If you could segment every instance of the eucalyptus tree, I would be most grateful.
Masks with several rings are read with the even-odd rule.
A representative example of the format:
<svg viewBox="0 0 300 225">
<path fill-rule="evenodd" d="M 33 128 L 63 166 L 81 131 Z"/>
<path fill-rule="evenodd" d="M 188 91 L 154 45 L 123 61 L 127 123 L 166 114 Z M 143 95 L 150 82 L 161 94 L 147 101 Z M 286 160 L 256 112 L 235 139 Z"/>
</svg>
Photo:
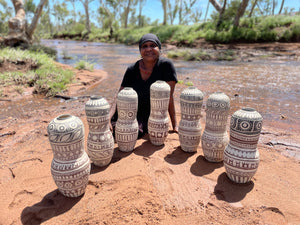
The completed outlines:
<svg viewBox="0 0 300 225">
<path fill-rule="evenodd" d="M 176 17 L 180 7 L 179 6 L 179 5 L 181 1 L 182 0 L 175 0 L 172 2 L 169 0 L 167 2 L 168 8 L 169 10 L 168 15 L 170 22 L 170 23 L 172 26 Z"/>
<path fill-rule="evenodd" d="M 126 4 L 125 6 L 123 16 L 124 14 L 124 28 L 127 28 L 128 26 L 128 20 L 130 11 L 132 6 L 133 0 L 128 0 L 124 3 Z"/>
<path fill-rule="evenodd" d="M 66 2 L 70 2 L 70 4 L 71 4 L 73 9 L 72 10 L 73 22 L 76 23 L 76 4 L 75 3 L 79 0 L 66 0 Z"/>
<path fill-rule="evenodd" d="M 15 10 L 15 17 L 9 19 L 8 24 L 9 29 L 8 34 L 4 39 L 4 44 L 12 46 L 16 46 L 22 44 L 28 45 L 32 44 L 34 32 L 38 23 L 38 21 L 43 9 L 43 7 L 47 1 L 48 0 L 41 0 L 36 8 L 35 12 L 30 25 L 27 25 L 26 14 L 26 12 L 24 8 L 24 4 L 22 0 L 12 0 L 13 5 Z"/>
<path fill-rule="evenodd" d="M 190 22 L 191 18 L 193 15 L 193 11 L 195 6 L 196 0 L 184 0 L 183 2 L 182 17 L 181 24 L 188 24 Z"/>
<path fill-rule="evenodd" d="M 67 6 L 65 2 L 61 3 L 55 3 L 53 7 L 53 14 L 55 17 L 57 21 L 57 27 L 59 31 L 64 30 L 65 30 L 65 20 L 69 14 L 69 12 L 67 8 Z"/>
<path fill-rule="evenodd" d="M 251 3 L 252 4 L 250 12 L 248 16 L 249 18 L 253 16 L 252 15 L 256 6 L 258 0 L 252 0 Z"/>
<path fill-rule="evenodd" d="M 208 1 L 205 14 L 204 21 L 205 23 L 206 21 L 208 12 L 210 3 L 210 0 L 208 0 Z"/>
<path fill-rule="evenodd" d="M 110 31 L 110 38 L 112 38 L 113 33 L 115 29 L 114 25 L 116 25 L 115 21 L 116 15 L 116 11 L 114 10 L 115 4 L 112 4 L 114 3 L 110 1 L 106 2 L 105 0 L 100 0 L 100 5 L 98 9 L 98 13 L 99 13 L 98 19 L 101 24 L 102 29 L 109 29 Z"/>
<path fill-rule="evenodd" d="M 147 0 L 138 0 L 139 5 L 138 20 L 138 26 L 141 27 L 144 25 L 144 20 L 142 14 L 142 10 L 145 5 L 146 1 Z"/>
<path fill-rule="evenodd" d="M 227 10 L 225 10 L 226 5 L 224 4 L 222 8 L 221 4 L 218 1 L 214 0 L 209 0 L 211 4 L 212 4 L 219 14 L 219 19 L 230 19 L 233 15 L 234 13 L 233 25 L 234 27 L 238 27 L 239 25 L 239 21 L 240 19 L 244 14 L 249 2 L 249 0 L 241 0 L 243 1 L 235 0 L 231 1 L 230 3 L 232 7 L 231 7 Z M 231 14 L 229 10 L 230 8 L 230 10 L 235 9 L 235 11 Z M 223 15 L 226 13 L 227 13 L 227 18 Z M 235 7 L 236 6 L 238 7 Z"/>
<path fill-rule="evenodd" d="M 167 25 L 168 12 L 167 11 L 167 1 L 169 0 L 161 0 L 163 12 L 163 23 L 161 24 L 166 25 Z"/>
<path fill-rule="evenodd" d="M 239 25 L 240 18 L 243 16 L 248 5 L 249 1 L 250 0 L 242 0 L 242 1 L 239 6 L 234 19 L 233 23 L 234 27 L 238 27 Z"/>
<path fill-rule="evenodd" d="M 282 0 L 281 3 L 280 9 L 278 13 L 279 14 L 281 14 L 285 1 L 286 0 Z"/>
<path fill-rule="evenodd" d="M 47 1 L 44 6 L 44 9 L 40 17 L 40 23 L 38 24 L 37 31 L 40 33 L 38 34 L 45 35 L 50 34 L 51 37 L 53 34 L 53 27 L 52 22 L 50 17 L 51 15 L 51 8 L 49 2 Z"/>
<path fill-rule="evenodd" d="M 94 1 L 95 0 L 79 0 L 83 5 L 84 7 L 86 19 L 85 17 L 85 24 L 87 32 L 87 34 L 91 33 L 90 20 L 89 7 L 90 3 Z"/>
</svg>

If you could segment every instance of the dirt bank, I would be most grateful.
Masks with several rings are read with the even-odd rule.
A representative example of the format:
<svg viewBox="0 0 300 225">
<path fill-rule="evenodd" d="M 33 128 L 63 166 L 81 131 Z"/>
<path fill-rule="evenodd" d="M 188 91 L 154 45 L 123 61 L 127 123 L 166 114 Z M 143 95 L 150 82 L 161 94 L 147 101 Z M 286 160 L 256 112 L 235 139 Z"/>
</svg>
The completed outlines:
<svg viewBox="0 0 300 225">
<path fill-rule="evenodd" d="M 223 163 L 209 163 L 204 159 L 201 144 L 195 154 L 185 153 L 181 150 L 177 133 L 170 133 L 164 145 L 160 147 L 153 146 L 146 137 L 138 141 L 133 152 L 129 153 L 123 153 L 119 151 L 116 144 L 112 163 L 104 168 L 99 168 L 92 165 L 91 173 L 85 195 L 78 198 L 66 198 L 59 193 L 51 176 L 50 167 L 53 156 L 47 135 L 46 127 L 53 118 L 61 114 L 69 113 L 81 118 L 84 123 L 87 137 L 88 128 L 84 111 L 84 105 L 88 98 L 79 98 L 61 102 L 61 104 L 35 110 L 30 113 L 16 118 L 14 114 L 0 122 L 0 180 L 1 206 L 0 224 L 145 224 L 279 224 L 300 224 L 300 178 L 300 171 L 299 160 L 285 154 L 287 149 L 296 149 L 299 144 L 299 134 L 277 130 L 276 125 L 263 129 L 258 147 L 261 159 L 258 171 L 250 183 L 241 185 L 231 182 L 226 176 Z M 97 71 L 90 73 L 75 70 L 77 82 L 63 95 L 68 96 L 80 96 L 83 90 L 105 78 L 105 72 Z M 203 129 L 205 122 L 205 114 L 203 110 L 202 125 Z M 7 101 L 0 101 L 1 107 L 6 107 Z M 181 116 L 178 110 L 177 115 L 178 122 Z"/>
</svg>

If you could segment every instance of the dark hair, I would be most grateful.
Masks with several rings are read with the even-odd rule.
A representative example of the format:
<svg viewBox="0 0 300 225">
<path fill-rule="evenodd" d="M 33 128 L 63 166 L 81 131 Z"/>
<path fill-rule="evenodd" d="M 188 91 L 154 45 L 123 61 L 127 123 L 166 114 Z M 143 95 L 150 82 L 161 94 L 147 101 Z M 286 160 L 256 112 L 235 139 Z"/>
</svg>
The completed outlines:
<svg viewBox="0 0 300 225">
<path fill-rule="evenodd" d="M 150 41 L 154 43 L 158 46 L 159 49 L 161 49 L 161 43 L 159 39 L 155 34 L 149 33 L 144 35 L 143 35 L 140 40 L 139 43 L 139 49 L 141 49 L 141 47 L 145 42 Z"/>
</svg>

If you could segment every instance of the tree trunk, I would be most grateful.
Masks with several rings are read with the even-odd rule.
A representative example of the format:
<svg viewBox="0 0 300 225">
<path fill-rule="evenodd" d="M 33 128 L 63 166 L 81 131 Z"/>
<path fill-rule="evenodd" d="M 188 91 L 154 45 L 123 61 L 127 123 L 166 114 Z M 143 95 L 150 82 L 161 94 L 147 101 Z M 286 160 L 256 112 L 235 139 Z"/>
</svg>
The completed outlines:
<svg viewBox="0 0 300 225">
<path fill-rule="evenodd" d="M 167 0 L 161 0 L 163 9 L 164 16 L 163 14 L 163 25 L 166 25 L 167 23 Z"/>
<path fill-rule="evenodd" d="M 250 19 L 252 16 L 253 12 L 258 0 L 255 0 L 255 1 L 252 6 L 251 9 L 251 10 L 248 16 Z"/>
<path fill-rule="evenodd" d="M 225 11 L 226 5 L 227 0 L 224 0 L 224 3 L 222 9 L 219 13 L 219 16 L 217 24 L 217 30 L 221 24 L 223 19 L 223 15 Z"/>
<path fill-rule="evenodd" d="M 9 19 L 8 24 L 9 29 L 8 34 L 4 39 L 4 44 L 8 46 L 12 46 L 13 47 L 23 45 L 27 46 L 32 44 L 32 39 L 34 31 L 36 27 L 44 5 L 47 1 L 48 0 L 41 0 L 36 10 L 32 23 L 28 29 L 27 24 L 26 17 L 26 13 L 24 9 L 24 4 L 22 0 L 12 0 L 16 15 L 13 18 Z"/>
<path fill-rule="evenodd" d="M 22 0 L 12 0 L 13 5 L 15 10 L 15 17 L 9 19 L 8 24 L 9 31 L 8 32 L 8 36 L 4 38 L 4 44 L 10 46 L 16 46 L 22 44 L 29 44 L 30 41 L 28 39 L 26 35 L 26 23 L 27 25 L 26 19 L 26 15 L 23 2 Z"/>
<path fill-rule="evenodd" d="M 89 34 L 91 33 L 90 26 L 89 9 L 89 0 L 85 0 L 85 1 L 82 0 L 81 2 L 83 3 L 85 11 L 86 17 L 86 29 L 88 34 Z"/>
<path fill-rule="evenodd" d="M 218 2 L 214 0 L 209 0 L 209 1 L 219 13 L 220 11 L 221 13 L 222 9 L 221 4 Z"/>
<path fill-rule="evenodd" d="M 275 11 L 276 4 L 275 0 L 273 0 L 272 11 L 272 15 L 274 15 Z"/>
<path fill-rule="evenodd" d="M 126 8 L 125 11 L 124 24 L 124 28 L 127 28 L 128 26 L 128 18 L 130 10 L 131 2 L 131 0 L 127 0 L 129 1 L 126 3 L 128 3 Z"/>
<path fill-rule="evenodd" d="M 284 4 L 285 0 L 282 0 L 281 6 L 278 14 L 281 14 Z"/>
<path fill-rule="evenodd" d="M 209 8 L 210 1 L 208 0 L 206 11 L 204 21 L 205 23 L 206 21 Z"/>
<path fill-rule="evenodd" d="M 142 11 L 145 1 L 146 0 L 139 0 L 139 9 L 138 22 L 138 26 L 141 27 L 143 26 L 143 24 Z"/>
<path fill-rule="evenodd" d="M 235 26 L 233 27 L 237 27 L 239 26 L 239 22 L 240 18 L 244 15 L 246 7 L 247 7 L 249 0 L 243 0 L 239 6 L 239 7 L 237 11 L 236 15 L 234 19 L 233 25 Z"/>
<path fill-rule="evenodd" d="M 27 32 L 26 32 L 30 40 L 32 40 L 32 37 L 38 23 L 38 21 L 43 9 L 43 7 L 47 1 L 48 0 L 41 0 L 36 10 L 33 18 L 31 24 L 27 30 Z"/>
</svg>

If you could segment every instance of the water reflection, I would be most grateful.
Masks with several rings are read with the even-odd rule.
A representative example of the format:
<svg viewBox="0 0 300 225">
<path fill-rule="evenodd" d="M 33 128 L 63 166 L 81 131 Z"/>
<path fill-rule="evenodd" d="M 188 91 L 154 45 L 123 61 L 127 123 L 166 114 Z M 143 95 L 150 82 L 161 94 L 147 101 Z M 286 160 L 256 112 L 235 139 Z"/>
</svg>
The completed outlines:
<svg viewBox="0 0 300 225">
<path fill-rule="evenodd" d="M 177 60 L 173 60 L 178 74 L 178 79 L 185 82 L 190 81 L 205 94 L 205 99 L 212 93 L 216 91 L 221 91 L 227 94 L 231 99 L 231 113 L 245 106 L 253 107 L 259 111 L 264 118 L 264 124 L 270 124 L 274 122 L 285 128 L 288 124 L 289 129 L 295 130 L 300 130 L 300 117 L 299 113 L 300 99 L 300 61 L 288 61 L 264 60 L 252 62 L 188 62 Z M 108 72 L 108 78 L 92 90 L 88 91 L 87 95 L 100 94 L 111 102 L 115 96 L 120 84 L 124 73 L 128 65 L 139 58 L 138 47 L 103 43 L 85 42 L 54 40 L 43 40 L 42 44 L 55 48 L 58 52 L 57 60 L 62 63 L 74 66 L 77 61 L 85 58 L 94 63 L 96 69 L 102 69 Z M 187 87 L 183 84 L 178 84 L 176 88 L 175 100 L 178 106 L 180 92 Z M 63 60 L 64 54 L 74 58 L 70 60 Z M 286 119 L 282 120 L 282 114 Z"/>
</svg>

